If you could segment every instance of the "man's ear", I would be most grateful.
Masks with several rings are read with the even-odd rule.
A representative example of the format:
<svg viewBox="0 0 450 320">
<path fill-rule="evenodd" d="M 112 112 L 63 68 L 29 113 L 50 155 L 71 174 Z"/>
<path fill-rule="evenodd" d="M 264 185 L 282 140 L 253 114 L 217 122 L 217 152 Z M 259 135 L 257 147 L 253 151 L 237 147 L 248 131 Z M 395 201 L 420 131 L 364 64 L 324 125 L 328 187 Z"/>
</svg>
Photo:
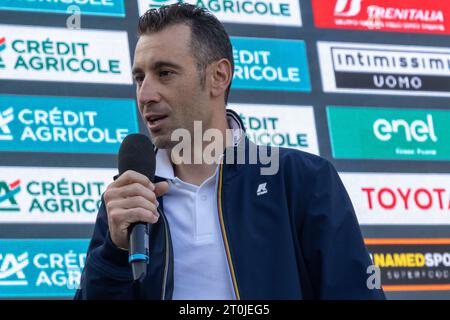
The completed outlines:
<svg viewBox="0 0 450 320">
<path fill-rule="evenodd" d="M 212 97 L 218 97 L 223 95 L 224 96 L 227 89 L 232 79 L 232 69 L 230 61 L 224 58 L 215 62 L 210 65 L 210 78 L 211 82 L 210 91 Z"/>
</svg>

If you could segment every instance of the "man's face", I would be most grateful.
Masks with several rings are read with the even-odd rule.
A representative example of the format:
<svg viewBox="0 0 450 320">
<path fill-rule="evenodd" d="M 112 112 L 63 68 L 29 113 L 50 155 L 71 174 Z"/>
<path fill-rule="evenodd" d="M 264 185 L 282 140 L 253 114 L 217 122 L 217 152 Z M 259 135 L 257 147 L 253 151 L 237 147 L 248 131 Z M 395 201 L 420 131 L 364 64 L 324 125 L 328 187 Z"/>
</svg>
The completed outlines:
<svg viewBox="0 0 450 320">
<path fill-rule="evenodd" d="M 203 126 L 207 126 L 210 116 L 208 82 L 202 87 L 198 68 L 190 46 L 191 31 L 189 26 L 182 24 L 177 24 L 165 28 L 160 32 L 142 35 L 139 39 L 135 52 L 133 70 L 133 75 L 137 85 L 137 99 L 140 112 L 156 146 L 163 149 L 171 148 L 178 142 L 171 142 L 171 135 L 174 129 L 183 128 L 193 132 L 193 124 L 195 120 L 203 121 Z"/>
</svg>

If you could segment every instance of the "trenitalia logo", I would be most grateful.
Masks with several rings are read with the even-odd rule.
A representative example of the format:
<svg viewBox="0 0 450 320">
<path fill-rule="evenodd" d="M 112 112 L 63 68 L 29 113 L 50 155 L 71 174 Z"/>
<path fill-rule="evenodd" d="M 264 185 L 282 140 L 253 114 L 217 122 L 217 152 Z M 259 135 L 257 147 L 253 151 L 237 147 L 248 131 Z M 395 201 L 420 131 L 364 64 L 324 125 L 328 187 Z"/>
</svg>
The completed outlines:
<svg viewBox="0 0 450 320">
<path fill-rule="evenodd" d="M 450 224 L 450 174 L 426 174 L 374 173 L 340 173 L 341 178 L 349 194 L 355 209 L 360 224 L 429 224 Z"/>
<path fill-rule="evenodd" d="M 0 167 L 0 223 L 81 223 L 94 223 L 101 201 L 101 196 L 106 189 L 107 185 L 112 182 L 113 176 L 117 174 L 116 170 L 110 169 L 75 168 L 47 168 L 15 167 Z"/>
<path fill-rule="evenodd" d="M 270 105 L 240 104 L 231 104 L 230 108 L 238 112 L 244 124 L 246 133 L 250 140 L 259 145 L 267 145 L 281 147 L 292 148 L 315 154 L 319 154 L 317 138 L 313 108 L 309 106 L 292 106 Z"/>
<path fill-rule="evenodd" d="M 307 59 L 305 42 L 297 40 L 271 39 L 238 37 L 232 37 L 231 40 L 235 65 L 234 75 L 232 85 L 233 89 L 264 90 L 306 92 L 311 92 L 309 71 Z"/>
<path fill-rule="evenodd" d="M 81 274 L 85 264 L 87 250 L 89 243 L 89 239 L 0 239 L 0 289 L 0 297 L 73 297 L 77 288 L 80 284 Z"/>
<path fill-rule="evenodd" d="M 343 16 L 348 17 L 355 16 L 359 14 L 361 9 L 361 4 L 362 0 L 337 0 L 334 11 L 335 16 Z"/>
<path fill-rule="evenodd" d="M 444 110 L 404 109 L 350 107 L 340 107 L 328 106 L 327 111 L 330 137 L 334 158 L 355 159 L 380 159 L 413 160 L 450 160 L 450 132 L 448 128 L 450 121 L 450 111 Z"/>
<path fill-rule="evenodd" d="M 301 26 L 302 24 L 299 1 L 295 0 L 205 0 L 207 1 L 199 0 L 178 1 L 170 0 L 138 0 L 140 15 L 142 15 L 149 9 L 159 8 L 163 5 L 186 2 L 207 9 L 215 15 L 220 20 L 225 23 L 259 24 L 270 25 Z"/>
<path fill-rule="evenodd" d="M 125 84 L 132 85 L 131 66 L 127 33 L 122 31 L 74 30 L 60 28 L 0 25 L 0 79 L 36 81 L 82 82 L 91 83 Z"/>
<path fill-rule="evenodd" d="M 119 99 L 103 99 L 60 97 L 28 96 L 20 96 L 0 95 L 0 151 L 17 152 L 93 153 L 99 153 L 116 154 L 122 141 L 128 134 L 138 132 L 138 127 L 135 102 L 131 100 Z"/>
<path fill-rule="evenodd" d="M 326 28 L 385 31 L 419 33 L 450 34 L 450 4 L 445 1 L 439 0 L 431 0 L 427 1 L 417 0 L 400 1 L 396 0 L 338 0 L 332 1 L 312 0 L 315 24 L 317 27 Z"/>
<path fill-rule="evenodd" d="M 0 1 L 0 10 L 8 10 L 21 11 L 38 12 L 61 13 L 67 13 L 70 6 L 75 5 L 79 7 L 83 15 L 115 16 L 121 17 L 125 17 L 124 0 L 63 0 L 41 1 L 7 0 Z"/>
<path fill-rule="evenodd" d="M 402 95 L 419 96 L 450 96 L 450 48 L 407 46 L 401 46 L 374 44 L 323 42 L 318 42 L 318 46 L 323 88 L 325 92 L 330 92 Z"/>
<path fill-rule="evenodd" d="M 381 269 L 381 283 L 385 291 L 433 291 L 450 290 L 450 239 L 442 238 L 434 238 L 436 239 L 425 238 L 411 239 L 395 238 L 391 239 L 376 238 L 364 240 L 370 253 L 373 263 Z"/>
</svg>

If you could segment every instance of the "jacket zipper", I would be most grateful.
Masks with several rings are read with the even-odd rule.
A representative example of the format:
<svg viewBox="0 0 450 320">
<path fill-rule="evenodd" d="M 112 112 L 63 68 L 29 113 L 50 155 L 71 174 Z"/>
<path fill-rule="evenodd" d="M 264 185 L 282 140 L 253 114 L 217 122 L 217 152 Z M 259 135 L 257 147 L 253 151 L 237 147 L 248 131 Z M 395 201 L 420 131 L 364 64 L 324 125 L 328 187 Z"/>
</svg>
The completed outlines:
<svg viewBox="0 0 450 320">
<path fill-rule="evenodd" d="M 222 189 L 223 175 L 223 171 L 224 163 L 220 163 L 218 183 L 217 191 L 218 203 L 218 209 L 219 219 L 221 227 L 222 233 L 222 237 L 226 251 L 228 264 L 233 283 L 233 287 L 236 299 L 239 300 L 241 299 L 235 274 L 235 269 L 233 265 L 228 239 L 226 232 L 223 215 L 222 204 Z"/>
<path fill-rule="evenodd" d="M 222 202 L 222 192 L 223 170 L 224 165 L 221 162 L 219 170 L 219 177 L 217 194 L 218 196 L 218 209 L 219 219 L 221 227 L 222 233 L 222 237 L 226 251 L 229 268 L 232 279 L 234 292 L 237 300 L 241 299 L 238 287 L 233 264 L 227 236 L 223 217 Z M 169 239 L 167 227 L 168 223 L 163 213 L 158 208 L 160 215 L 163 219 L 165 235 L 165 262 L 163 278 L 161 294 L 161 299 L 165 300 L 167 281 L 169 262 L 170 255 L 169 244 Z"/>
<path fill-rule="evenodd" d="M 167 221 L 163 213 L 158 208 L 160 215 L 163 219 L 164 228 L 165 236 L 165 262 L 163 278 L 162 284 L 161 299 L 161 300 L 165 300 L 166 290 L 168 272 L 169 262 L 170 249 L 169 248 L 169 240 L 167 226 Z"/>
</svg>

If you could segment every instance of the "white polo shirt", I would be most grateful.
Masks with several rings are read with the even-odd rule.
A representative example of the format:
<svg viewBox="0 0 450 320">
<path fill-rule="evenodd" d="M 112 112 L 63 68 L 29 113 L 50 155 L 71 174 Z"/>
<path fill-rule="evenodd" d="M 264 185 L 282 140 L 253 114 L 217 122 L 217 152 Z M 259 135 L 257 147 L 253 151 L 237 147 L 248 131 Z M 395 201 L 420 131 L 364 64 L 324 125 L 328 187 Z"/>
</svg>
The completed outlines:
<svg viewBox="0 0 450 320">
<path fill-rule="evenodd" d="M 159 149 L 156 156 L 156 175 L 166 179 L 169 184 L 169 190 L 164 196 L 164 211 L 170 226 L 174 257 L 174 285 L 173 300 L 185 299 L 192 300 L 201 299 L 228 300 L 235 299 L 233 286 L 223 241 L 218 214 L 217 201 L 218 165 L 214 175 L 210 177 L 199 186 L 187 183 L 175 176 L 169 155 L 167 150 Z M 236 129 L 236 124 L 232 118 L 228 118 L 230 127 Z M 234 134 L 235 142 L 238 135 Z"/>
</svg>

